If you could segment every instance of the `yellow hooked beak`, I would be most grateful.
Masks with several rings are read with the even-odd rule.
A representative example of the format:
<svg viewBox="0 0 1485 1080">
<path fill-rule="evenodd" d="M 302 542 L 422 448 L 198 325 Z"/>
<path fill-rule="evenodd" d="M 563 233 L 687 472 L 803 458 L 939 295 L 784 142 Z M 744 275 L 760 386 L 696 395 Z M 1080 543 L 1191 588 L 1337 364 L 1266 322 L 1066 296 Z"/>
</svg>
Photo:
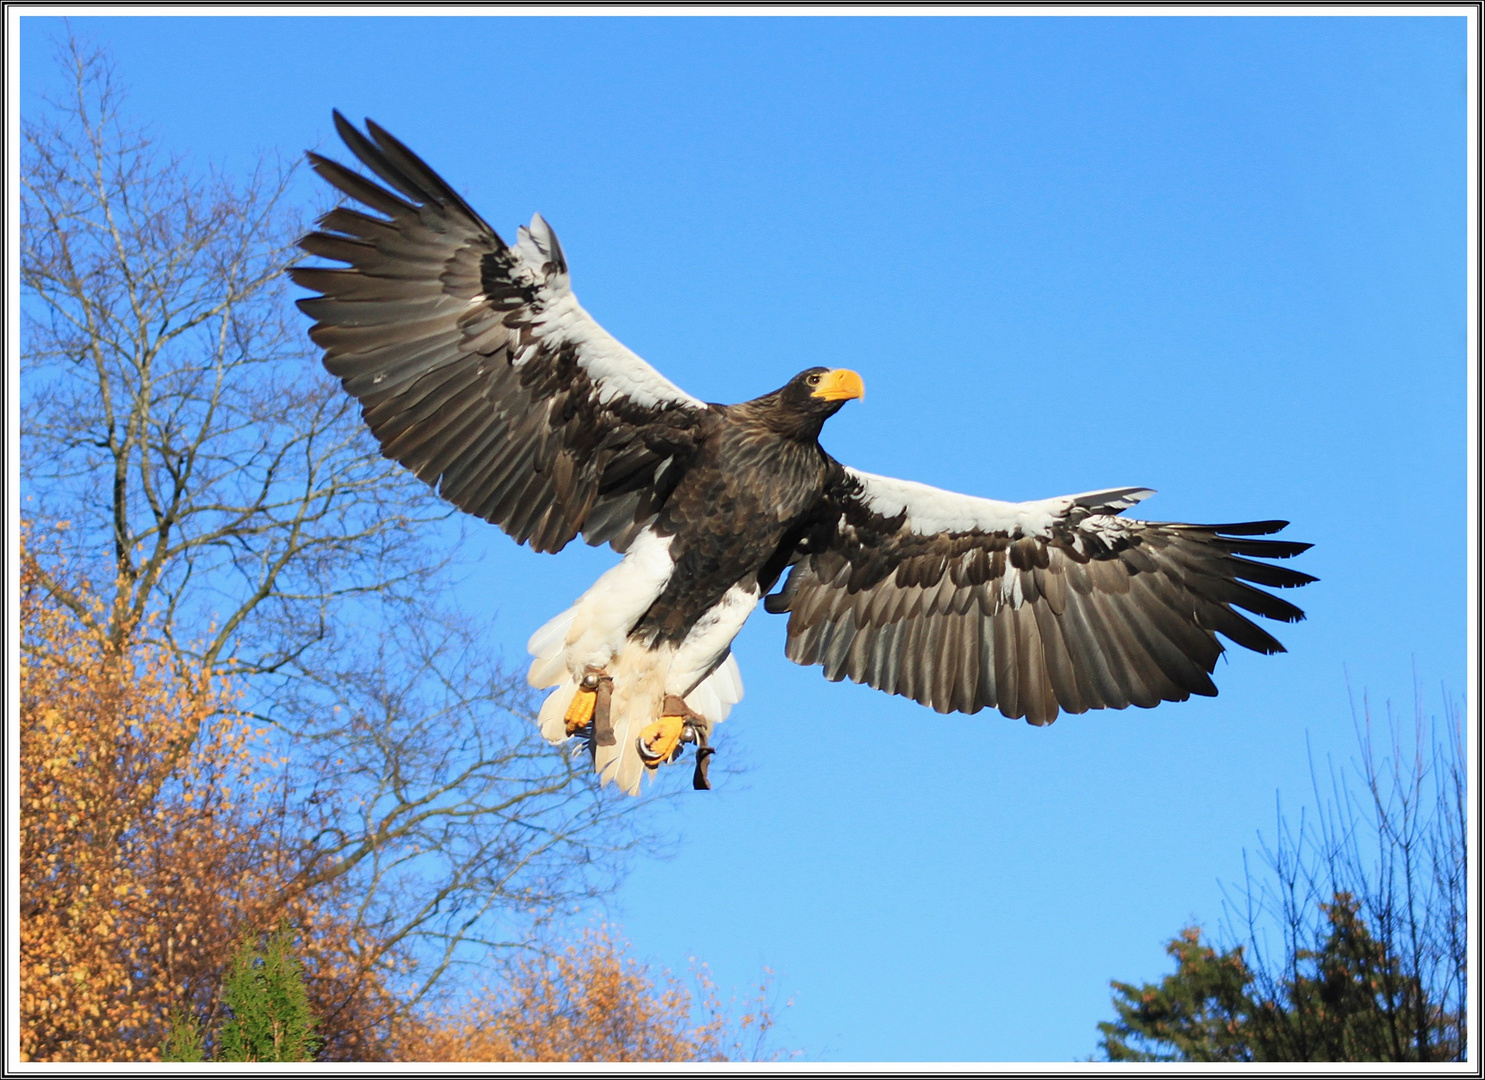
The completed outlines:
<svg viewBox="0 0 1485 1080">
<path fill-rule="evenodd" d="M 834 369 L 822 375 L 818 386 L 810 396 L 830 401 L 864 398 L 864 384 L 860 374 L 848 369 Z"/>
</svg>

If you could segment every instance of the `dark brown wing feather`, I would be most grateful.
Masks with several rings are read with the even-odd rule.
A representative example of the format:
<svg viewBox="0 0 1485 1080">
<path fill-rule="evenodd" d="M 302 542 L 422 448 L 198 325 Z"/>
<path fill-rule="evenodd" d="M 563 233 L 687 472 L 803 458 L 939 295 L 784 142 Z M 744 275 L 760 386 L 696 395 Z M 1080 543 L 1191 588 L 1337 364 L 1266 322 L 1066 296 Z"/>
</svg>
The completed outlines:
<svg viewBox="0 0 1485 1080">
<path fill-rule="evenodd" d="M 590 544 L 609 542 L 622 551 L 654 514 L 681 475 L 712 415 L 707 406 L 678 389 L 602 330 L 572 297 L 562 249 L 539 215 L 511 248 L 436 173 L 386 132 L 368 121 L 366 136 L 335 113 L 336 130 L 379 183 L 314 153 L 311 166 L 328 182 L 381 217 L 343 205 L 327 214 L 300 244 L 307 253 L 346 264 L 342 267 L 298 267 L 290 271 L 296 283 L 319 294 L 298 303 L 316 322 L 309 335 L 324 349 L 324 364 L 361 403 L 364 418 L 387 456 L 404 464 L 458 507 L 495 524 L 539 551 L 558 551 L 581 532 Z"/>
<path fill-rule="evenodd" d="M 1148 491 L 1127 489 L 1031 504 L 1001 504 L 841 470 L 829 493 L 830 514 L 805 541 L 783 590 L 767 599 L 768 611 L 789 613 L 787 656 L 799 664 L 820 664 L 831 681 L 846 678 L 913 699 L 940 712 L 976 712 L 988 706 L 1035 724 L 1049 724 L 1059 714 L 1216 695 L 1210 675 L 1223 648 L 1217 634 L 1262 653 L 1282 652 L 1281 644 L 1237 610 L 1292 623 L 1304 617 L 1299 608 L 1248 583 L 1287 589 L 1315 580 L 1307 574 L 1258 560 L 1292 557 L 1310 547 L 1306 544 L 1257 538 L 1285 527 L 1282 521 L 1205 525 L 1137 521 L 1116 516 Z"/>
</svg>

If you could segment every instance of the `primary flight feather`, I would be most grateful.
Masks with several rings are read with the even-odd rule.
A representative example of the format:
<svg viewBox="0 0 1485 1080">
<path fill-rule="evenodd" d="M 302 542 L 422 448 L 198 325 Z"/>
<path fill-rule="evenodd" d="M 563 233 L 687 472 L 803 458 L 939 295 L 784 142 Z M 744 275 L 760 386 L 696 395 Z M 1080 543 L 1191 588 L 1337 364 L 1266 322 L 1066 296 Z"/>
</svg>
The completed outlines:
<svg viewBox="0 0 1485 1080">
<path fill-rule="evenodd" d="M 293 268 L 294 281 L 319 295 L 299 301 L 329 370 L 355 398 L 382 449 L 455 504 L 541 552 L 557 552 L 578 535 L 624 555 L 569 609 L 532 635 L 530 682 L 551 690 L 540 712 L 541 732 L 555 743 L 582 736 L 603 779 L 637 794 L 642 776 L 696 743 L 701 787 L 710 733 L 743 694 L 730 644 L 756 605 L 787 570 L 783 588 L 765 598 L 766 611 L 788 614 L 787 657 L 951 713 L 991 708 L 1040 726 L 1064 712 L 1155 704 L 1217 693 L 1210 677 L 1225 638 L 1261 653 L 1284 651 L 1275 639 L 1238 610 L 1290 623 L 1304 617 L 1300 609 L 1260 587 L 1290 588 L 1315 578 L 1266 560 L 1290 558 L 1310 545 L 1268 539 L 1285 521 L 1203 525 L 1138 521 L 1119 515 L 1153 492 L 1125 487 L 1023 503 L 1000 502 L 865 473 L 840 464 L 818 445 L 823 423 L 864 388 L 855 371 L 811 366 L 774 392 L 738 405 L 708 404 L 682 391 L 602 329 L 576 301 L 558 238 L 538 214 L 510 246 L 425 163 L 372 121 L 360 132 L 336 112 L 336 131 L 375 180 L 311 152 L 314 171 L 368 211 L 340 205 L 300 242 L 306 252 L 344 265 Z"/>
</svg>

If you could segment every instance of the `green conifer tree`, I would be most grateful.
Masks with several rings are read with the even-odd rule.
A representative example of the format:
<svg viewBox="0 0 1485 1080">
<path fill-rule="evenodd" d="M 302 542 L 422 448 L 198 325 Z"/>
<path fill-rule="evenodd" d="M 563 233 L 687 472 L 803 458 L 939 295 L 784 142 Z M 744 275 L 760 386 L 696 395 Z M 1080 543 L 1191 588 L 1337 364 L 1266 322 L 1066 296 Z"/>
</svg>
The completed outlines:
<svg viewBox="0 0 1485 1080">
<path fill-rule="evenodd" d="M 314 1034 L 316 1020 L 310 1010 L 302 965 L 292 951 L 293 933 L 286 925 L 269 938 L 262 949 L 255 948 L 251 939 L 245 937 L 234 955 L 223 992 L 223 1002 L 229 1013 L 217 1037 L 218 1060 L 238 1062 L 300 1062 L 313 1060 L 319 1041 Z"/>
<path fill-rule="evenodd" d="M 1166 952 L 1177 960 L 1177 970 L 1157 984 L 1136 985 L 1112 981 L 1117 1021 L 1100 1023 L 1101 1049 L 1109 1061 L 1412 1061 L 1447 1060 L 1458 1056 L 1459 1019 L 1427 999 L 1418 980 L 1405 974 L 1398 958 L 1380 942 L 1360 915 L 1358 901 L 1348 893 L 1339 893 L 1320 907 L 1330 929 L 1320 948 L 1296 948 L 1286 971 L 1276 980 L 1258 978 L 1245 962 L 1241 945 L 1223 953 L 1201 943 L 1200 929 L 1190 926 L 1169 942 Z M 1263 992 L 1254 992 L 1258 983 L 1267 984 Z"/>
<path fill-rule="evenodd" d="M 1376 732 L 1369 708 L 1356 718 L 1359 756 L 1346 768 L 1329 770 L 1330 790 L 1316 782 L 1317 815 L 1294 832 L 1281 814 L 1275 843 L 1263 847 L 1271 877 L 1245 883 L 1241 910 L 1247 947 L 1220 952 L 1201 944 L 1199 929 L 1187 928 L 1166 947 L 1178 969 L 1157 984 L 1113 983 L 1116 1021 L 1100 1024 L 1102 1051 L 1108 1060 L 1321 1062 L 1374 1061 L 1411 1062 L 1466 1060 L 1468 1027 L 1469 796 L 1465 727 L 1458 704 L 1446 697 L 1443 723 L 1428 719 L 1420 696 L 1411 723 L 1389 712 L 1385 729 Z"/>
<path fill-rule="evenodd" d="M 1256 1006 L 1253 1036 L 1265 1061 L 1413 1061 L 1447 1057 L 1451 1049 L 1440 1035 L 1439 1010 L 1425 1000 L 1417 979 L 1405 976 L 1398 958 L 1378 941 L 1359 914 L 1359 903 L 1349 893 L 1338 893 L 1329 904 L 1320 905 L 1330 929 L 1321 949 L 1297 949 L 1296 964 L 1273 1000 L 1264 1000 Z"/>
<path fill-rule="evenodd" d="M 168 1062 L 200 1062 L 206 1060 L 205 1042 L 201 1024 L 188 1010 L 175 1008 L 170 1011 L 167 1023 L 165 1040 L 161 1048 L 162 1060 Z"/>
<path fill-rule="evenodd" d="M 1113 980 L 1118 1021 L 1098 1024 L 1103 1036 L 1100 1047 L 1109 1061 L 1251 1061 L 1252 1004 L 1245 990 L 1253 978 L 1244 961 L 1242 946 L 1221 953 L 1202 943 L 1199 927 L 1188 927 L 1168 943 L 1165 951 L 1177 961 L 1177 971 L 1157 984 L 1137 986 Z"/>
</svg>

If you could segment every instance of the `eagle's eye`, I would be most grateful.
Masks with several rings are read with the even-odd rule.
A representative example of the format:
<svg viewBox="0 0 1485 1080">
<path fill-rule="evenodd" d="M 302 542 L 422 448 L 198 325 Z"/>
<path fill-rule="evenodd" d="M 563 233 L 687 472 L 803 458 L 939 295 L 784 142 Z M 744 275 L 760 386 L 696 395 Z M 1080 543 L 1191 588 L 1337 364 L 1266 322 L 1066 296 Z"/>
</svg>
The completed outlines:
<svg viewBox="0 0 1485 1080">
<path fill-rule="evenodd" d="M 820 383 L 821 377 L 819 374 L 811 374 L 807 380 L 808 384 L 812 386 L 816 386 Z"/>
</svg>

